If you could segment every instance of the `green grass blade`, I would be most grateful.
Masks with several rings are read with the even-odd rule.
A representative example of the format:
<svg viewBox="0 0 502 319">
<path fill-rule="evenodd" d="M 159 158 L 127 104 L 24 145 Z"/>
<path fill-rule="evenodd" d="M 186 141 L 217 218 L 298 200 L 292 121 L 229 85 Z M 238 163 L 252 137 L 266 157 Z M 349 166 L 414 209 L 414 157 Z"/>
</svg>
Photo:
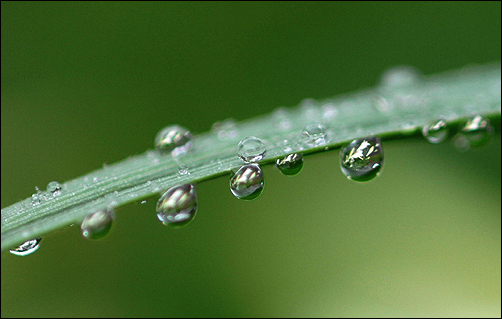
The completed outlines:
<svg viewBox="0 0 502 319">
<path fill-rule="evenodd" d="M 305 155 L 336 149 L 354 138 L 377 135 L 384 140 L 408 137 L 419 133 L 422 126 L 440 118 L 447 120 L 454 130 L 468 118 L 478 114 L 488 118 L 496 125 L 500 127 L 501 103 L 501 82 L 500 64 L 472 67 L 439 75 L 422 78 L 409 72 L 391 74 L 387 81 L 374 88 L 321 101 L 306 100 L 298 107 L 290 109 L 282 108 L 270 114 L 240 122 L 227 121 L 207 133 L 194 136 L 192 150 L 179 156 L 162 155 L 152 150 L 105 167 L 63 184 L 61 194 L 55 197 L 45 192 L 41 194 L 42 201 L 37 205 L 33 205 L 31 197 L 1 210 L 1 231 L 2 251 L 28 240 L 73 223 L 79 223 L 90 213 L 106 208 L 123 206 L 161 193 L 171 187 L 182 184 L 199 182 L 227 174 L 242 165 L 243 161 L 236 156 L 237 143 L 244 137 L 256 136 L 265 141 L 267 152 L 260 164 L 269 164 L 293 152 L 300 152 Z M 301 133 L 306 124 L 319 122 L 327 128 L 327 142 L 318 146 L 307 143 Z M 184 164 L 188 169 L 189 174 L 178 174 L 178 168 Z"/>
</svg>

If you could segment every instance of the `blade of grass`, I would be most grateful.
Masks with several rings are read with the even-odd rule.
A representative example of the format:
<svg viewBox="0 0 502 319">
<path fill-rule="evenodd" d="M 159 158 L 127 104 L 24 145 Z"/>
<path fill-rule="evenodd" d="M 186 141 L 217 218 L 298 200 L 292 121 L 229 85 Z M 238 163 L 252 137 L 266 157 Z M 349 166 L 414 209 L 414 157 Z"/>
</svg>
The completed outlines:
<svg viewBox="0 0 502 319">
<path fill-rule="evenodd" d="M 409 72 L 395 72 L 387 75 L 385 82 L 374 88 L 321 101 L 305 100 L 299 107 L 291 109 L 281 108 L 269 114 L 237 123 L 230 120 L 221 123 L 209 132 L 194 136 L 192 150 L 178 156 L 164 155 L 152 150 L 92 172 L 63 184 L 60 195 L 56 196 L 46 192 L 39 194 L 40 202 L 34 205 L 31 197 L 14 204 L 1 210 L 1 251 L 28 240 L 73 223 L 80 223 L 86 215 L 102 209 L 122 206 L 161 193 L 171 187 L 182 184 L 199 182 L 227 174 L 244 163 L 236 154 L 237 145 L 240 139 L 249 136 L 256 136 L 264 140 L 267 152 L 260 164 L 265 165 L 294 152 L 300 152 L 306 155 L 337 149 L 343 144 L 355 138 L 376 135 L 385 140 L 409 137 L 419 133 L 419 128 L 443 117 L 455 131 L 469 117 L 481 115 L 490 119 L 496 127 L 500 127 L 501 103 L 501 81 L 500 64 L 477 66 L 421 79 Z M 302 134 L 304 126 L 314 122 L 321 123 L 327 130 L 326 142 L 319 145 L 307 143 Z M 190 174 L 178 174 L 179 165 L 186 165 Z"/>
</svg>

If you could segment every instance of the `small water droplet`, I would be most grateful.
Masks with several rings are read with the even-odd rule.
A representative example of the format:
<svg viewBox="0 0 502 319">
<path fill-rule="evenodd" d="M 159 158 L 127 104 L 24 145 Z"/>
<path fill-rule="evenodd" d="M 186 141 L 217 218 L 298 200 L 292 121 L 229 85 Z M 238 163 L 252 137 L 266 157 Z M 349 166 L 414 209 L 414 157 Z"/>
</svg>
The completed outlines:
<svg viewBox="0 0 502 319">
<path fill-rule="evenodd" d="M 278 159 L 276 163 L 276 165 L 279 169 L 284 175 L 292 176 L 297 174 L 302 170 L 304 162 L 303 159 L 303 155 L 300 153 L 294 153 L 288 155 L 282 159 Z"/>
<path fill-rule="evenodd" d="M 416 68 L 409 66 L 397 66 L 389 69 L 385 71 L 382 76 L 380 84 L 386 88 L 400 88 L 410 86 L 420 81 L 421 77 L 421 73 Z"/>
<path fill-rule="evenodd" d="M 399 125 L 400 131 L 401 129 L 401 134 L 406 135 L 412 135 L 417 129 L 417 125 L 416 125 L 414 120 L 408 119 L 409 120 L 405 120 Z"/>
<path fill-rule="evenodd" d="M 19 256 L 26 256 L 31 254 L 37 250 L 40 246 L 41 237 L 37 237 L 39 238 L 32 239 L 25 242 L 16 248 L 14 249 L 8 250 L 13 254 Z"/>
<path fill-rule="evenodd" d="M 139 203 L 142 204 L 146 204 L 147 202 L 147 200 L 143 200 Z"/>
<path fill-rule="evenodd" d="M 47 192 L 52 194 L 53 197 L 59 196 L 61 193 L 62 188 L 60 184 L 56 181 L 51 181 L 53 182 L 48 183 L 47 188 Z"/>
<path fill-rule="evenodd" d="M 217 135 L 218 139 L 223 140 L 232 140 L 237 139 L 238 135 L 237 127 L 235 119 L 230 118 L 221 122 L 217 122 L 213 124 L 212 129 Z"/>
<path fill-rule="evenodd" d="M 245 164 L 239 168 L 237 172 L 231 177 L 230 182 L 230 189 L 232 193 L 236 198 L 244 200 L 251 200 L 256 198 L 262 193 L 264 185 L 264 178 L 263 173 L 261 169 L 258 164 Z"/>
<path fill-rule="evenodd" d="M 338 114 L 338 110 L 334 104 L 332 103 L 328 103 L 324 105 L 323 105 L 321 109 L 322 109 L 322 116 L 323 120 L 327 122 L 331 121 L 335 118 L 336 118 Z"/>
<path fill-rule="evenodd" d="M 81 231 L 83 236 L 88 239 L 100 239 L 106 236 L 109 232 L 111 228 L 113 219 L 113 211 L 110 209 L 106 209 L 100 210 L 86 216 L 83 221 L 81 225 Z"/>
<path fill-rule="evenodd" d="M 238 147 L 237 154 L 240 158 L 246 162 L 256 162 L 261 160 L 265 157 L 266 149 L 264 142 L 259 138 L 252 136 L 243 139 L 239 142 Z"/>
<path fill-rule="evenodd" d="M 440 119 L 428 125 L 424 126 L 422 129 L 422 133 L 425 138 L 431 143 L 436 144 L 443 142 L 447 137 L 448 135 L 448 127 L 446 121 L 442 119 Z"/>
<path fill-rule="evenodd" d="M 347 147 L 343 148 L 340 153 L 341 167 L 342 172 L 350 179 L 361 182 L 368 181 L 372 179 L 378 175 L 384 161 L 383 150 L 379 137 L 368 137 L 366 138 L 353 140 Z"/>
<path fill-rule="evenodd" d="M 308 143 L 314 145 L 322 145 L 326 143 L 326 138 L 327 136 L 326 132 L 326 128 L 322 125 L 318 123 L 313 123 L 305 126 L 302 133 L 304 140 Z"/>
<path fill-rule="evenodd" d="M 36 193 L 32 194 L 31 201 L 33 206 L 39 205 L 41 202 L 43 198 L 42 193 L 37 185 L 35 188 L 36 189 Z"/>
<path fill-rule="evenodd" d="M 181 126 L 177 125 L 173 125 L 164 128 L 158 133 L 155 139 L 155 145 L 156 149 L 162 152 L 166 153 L 170 153 L 175 156 L 179 155 L 186 152 L 190 149 L 192 136 L 190 132 L 185 128 Z"/>
<path fill-rule="evenodd" d="M 156 210 L 158 219 L 165 225 L 169 225 L 175 227 L 179 227 L 184 226 L 191 222 L 195 216 L 197 207 L 197 202 L 196 189 L 194 184 L 184 184 L 179 186 L 173 187 L 166 191 L 160 198 L 157 203 Z"/>
<path fill-rule="evenodd" d="M 180 164 L 177 171 L 179 175 L 190 175 L 190 172 L 188 167 L 184 164 Z"/>
<path fill-rule="evenodd" d="M 98 178 L 97 177 L 93 177 L 93 182 L 97 183 L 98 182 Z"/>
<path fill-rule="evenodd" d="M 468 120 L 460 132 L 460 138 L 464 138 L 468 143 L 469 147 L 476 147 L 484 145 L 491 139 L 493 133 L 493 129 L 488 120 L 478 115 Z"/>
</svg>

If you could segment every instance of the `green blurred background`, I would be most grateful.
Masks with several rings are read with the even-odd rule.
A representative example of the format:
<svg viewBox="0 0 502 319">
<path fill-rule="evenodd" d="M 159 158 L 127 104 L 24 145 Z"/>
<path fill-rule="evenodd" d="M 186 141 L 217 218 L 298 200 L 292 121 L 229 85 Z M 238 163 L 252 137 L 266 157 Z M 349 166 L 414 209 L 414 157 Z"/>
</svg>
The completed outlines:
<svg viewBox="0 0 502 319">
<path fill-rule="evenodd" d="M 270 166 L 264 168 L 266 187 L 260 199 L 246 203 L 232 197 L 226 177 L 198 184 L 199 205 L 197 218 L 187 227 L 174 230 L 160 225 L 155 214 L 155 200 L 119 209 L 110 236 L 93 243 L 82 238 L 78 227 L 70 227 L 44 237 L 40 250 L 28 257 L 16 257 L 4 251 L 1 258 L 1 317 L 83 317 L 110 316 L 175 317 L 237 316 L 501 316 L 501 159 L 500 131 L 487 147 L 459 154 L 450 144 L 430 145 L 420 138 L 384 143 L 386 160 L 381 177 L 365 185 L 346 180 L 338 168 L 338 151 L 306 157 L 304 171 L 289 179 Z M 477 63 L 501 60 L 501 2 L 354 3 L 350 2 L 227 3 L 173 2 L 1 2 L 1 208 L 32 195 L 37 185 L 43 189 L 52 179 L 62 182 L 151 148 L 156 131 L 169 124 L 182 124 L 196 133 L 209 130 L 214 122 L 230 117 L 240 120 L 267 113 L 279 106 L 292 106 L 309 97 L 320 99 L 374 85 L 385 68 L 408 63 L 429 74 Z"/>
</svg>

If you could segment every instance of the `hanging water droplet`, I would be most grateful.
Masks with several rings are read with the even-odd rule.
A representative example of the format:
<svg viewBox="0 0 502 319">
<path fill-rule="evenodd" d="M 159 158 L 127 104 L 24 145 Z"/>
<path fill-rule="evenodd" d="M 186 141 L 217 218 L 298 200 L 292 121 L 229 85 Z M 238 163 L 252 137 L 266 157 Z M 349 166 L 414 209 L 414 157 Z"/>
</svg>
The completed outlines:
<svg viewBox="0 0 502 319">
<path fill-rule="evenodd" d="M 188 167 L 184 164 L 180 164 L 177 171 L 179 175 L 190 175 L 190 172 Z"/>
<path fill-rule="evenodd" d="M 169 153 L 175 156 L 186 152 L 190 149 L 192 136 L 190 132 L 185 128 L 181 126 L 177 125 L 173 125 L 163 128 L 157 135 L 155 139 L 155 145 L 156 149 L 162 152 Z"/>
<path fill-rule="evenodd" d="M 39 238 L 32 239 L 25 242 L 16 248 L 14 249 L 8 250 L 13 254 L 19 256 L 26 256 L 31 254 L 37 250 L 40 246 L 41 237 L 37 237 Z"/>
<path fill-rule="evenodd" d="M 326 143 L 327 141 L 326 136 L 327 138 L 326 129 L 323 125 L 322 125 L 318 123 L 313 123 L 305 126 L 302 133 L 304 140 L 308 143 L 314 145 L 322 145 Z"/>
<path fill-rule="evenodd" d="M 448 134 L 448 129 L 446 121 L 442 119 L 438 119 L 440 120 L 434 122 L 429 125 L 424 126 L 422 129 L 422 133 L 423 135 L 430 143 L 437 144 L 442 142 L 447 138 Z"/>
<path fill-rule="evenodd" d="M 381 78 L 381 86 L 391 89 L 394 88 L 400 88 L 410 86 L 420 81 L 421 77 L 421 73 L 415 68 L 410 66 L 397 66 L 389 69 L 384 72 Z"/>
<path fill-rule="evenodd" d="M 99 239 L 105 237 L 109 232 L 111 228 L 113 219 L 113 211 L 110 209 L 106 209 L 102 210 L 99 210 L 85 217 L 81 225 L 81 231 L 83 236 L 88 239 Z"/>
<path fill-rule="evenodd" d="M 170 225 L 176 227 L 184 226 L 191 222 L 195 216 L 197 207 L 197 198 L 195 184 L 184 184 L 182 185 L 173 187 L 167 190 L 160 198 L 157 203 L 156 210 L 158 219 L 165 225 Z"/>
<path fill-rule="evenodd" d="M 460 131 L 460 138 L 465 138 L 470 148 L 471 147 L 476 147 L 484 145 L 489 141 L 493 133 L 493 129 L 488 120 L 478 115 L 468 121 Z"/>
<path fill-rule="evenodd" d="M 48 183 L 47 188 L 47 192 L 52 194 L 53 197 L 59 196 L 61 193 L 62 188 L 60 184 L 56 181 L 51 181 L 53 182 Z"/>
<path fill-rule="evenodd" d="M 362 139 L 357 139 L 353 141 L 346 147 L 341 150 L 340 155 L 342 172 L 350 179 L 361 182 L 370 180 L 377 176 L 383 164 L 384 157 L 383 154 L 383 150 L 379 137 L 369 137 Z"/>
<path fill-rule="evenodd" d="M 302 170 L 304 161 L 303 160 L 303 155 L 300 153 L 294 153 L 288 155 L 282 159 L 278 159 L 276 163 L 276 165 L 279 169 L 284 175 L 292 176 L 297 174 Z"/>
<path fill-rule="evenodd" d="M 262 193 L 264 185 L 264 178 L 263 173 L 261 169 L 258 164 L 245 164 L 239 168 L 237 172 L 231 177 L 230 182 L 230 189 L 233 195 L 239 199 L 246 200 L 251 200 L 256 198 Z"/>
<path fill-rule="evenodd" d="M 246 162 L 256 162 L 261 160 L 265 157 L 266 149 L 264 142 L 259 138 L 252 136 L 243 139 L 239 142 L 238 147 L 237 154 L 240 158 Z"/>
</svg>

